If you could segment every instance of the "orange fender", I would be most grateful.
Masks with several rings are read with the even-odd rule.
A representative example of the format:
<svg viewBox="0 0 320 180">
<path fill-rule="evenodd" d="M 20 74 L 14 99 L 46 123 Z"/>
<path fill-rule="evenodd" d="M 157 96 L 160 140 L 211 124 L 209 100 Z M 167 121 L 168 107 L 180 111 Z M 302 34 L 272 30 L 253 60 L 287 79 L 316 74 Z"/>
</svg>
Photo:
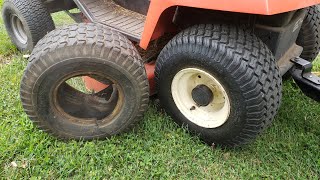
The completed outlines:
<svg viewBox="0 0 320 180">
<path fill-rule="evenodd" d="M 298 9 L 303 8 L 317 4 L 320 4 L 320 0 L 229 0 L 225 1 L 217 0 L 151 0 L 150 6 L 148 12 L 145 24 L 144 30 L 140 44 L 141 48 L 147 49 L 149 42 L 154 39 L 159 37 L 171 26 L 167 24 L 170 23 L 173 17 L 174 8 L 170 10 L 170 7 L 181 6 L 208 9 L 226 11 L 244 13 L 252 14 L 271 15 L 287 12 Z M 168 13 L 164 13 L 165 11 L 169 11 Z M 162 15 L 167 17 L 161 17 Z"/>
</svg>

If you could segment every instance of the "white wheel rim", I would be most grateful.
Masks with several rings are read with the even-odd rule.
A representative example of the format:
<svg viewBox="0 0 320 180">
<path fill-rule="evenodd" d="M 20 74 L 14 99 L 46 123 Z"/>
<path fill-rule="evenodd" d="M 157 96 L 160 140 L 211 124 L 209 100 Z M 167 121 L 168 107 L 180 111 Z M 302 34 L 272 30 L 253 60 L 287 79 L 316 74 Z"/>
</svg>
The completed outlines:
<svg viewBox="0 0 320 180">
<path fill-rule="evenodd" d="M 208 73 L 202 70 L 195 68 L 187 68 L 178 72 L 175 76 L 172 82 L 171 88 L 172 94 L 173 99 L 177 107 L 184 116 L 189 120 L 195 124 L 202 127 L 207 128 L 216 128 L 224 124 L 227 120 L 230 114 L 231 107 L 229 98 L 225 89 L 219 81 L 214 77 Z M 195 101 L 192 96 L 192 90 L 199 85 L 205 85 L 210 89 L 213 94 L 213 100 L 206 106 L 199 106 Z"/>
</svg>

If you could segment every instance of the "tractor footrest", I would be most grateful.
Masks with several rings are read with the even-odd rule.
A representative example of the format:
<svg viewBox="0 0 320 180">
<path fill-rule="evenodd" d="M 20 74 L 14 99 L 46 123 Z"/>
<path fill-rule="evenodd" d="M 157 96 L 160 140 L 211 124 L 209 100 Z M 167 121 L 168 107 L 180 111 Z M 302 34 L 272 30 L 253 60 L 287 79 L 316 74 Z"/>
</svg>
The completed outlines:
<svg viewBox="0 0 320 180">
<path fill-rule="evenodd" d="M 312 68 L 312 63 L 303 59 L 298 57 L 294 59 L 291 61 L 295 64 L 291 70 L 291 74 L 296 83 L 305 95 L 319 102 L 320 102 L 320 77 L 319 77 L 311 72 Z"/>
<path fill-rule="evenodd" d="M 126 9 L 116 4 L 111 0 L 75 0 L 75 4 L 76 3 L 80 9 L 91 22 L 100 23 L 109 27 L 125 35 L 130 39 L 134 41 L 139 42 L 141 38 L 143 30 L 144 30 L 145 16 L 135 12 Z"/>
</svg>

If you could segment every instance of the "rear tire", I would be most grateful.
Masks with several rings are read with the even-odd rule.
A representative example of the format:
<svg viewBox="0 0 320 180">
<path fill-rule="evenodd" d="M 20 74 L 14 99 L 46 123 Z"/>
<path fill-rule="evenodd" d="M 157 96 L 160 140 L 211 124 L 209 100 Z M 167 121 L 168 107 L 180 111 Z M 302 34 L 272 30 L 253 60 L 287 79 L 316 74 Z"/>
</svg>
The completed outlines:
<svg viewBox="0 0 320 180">
<path fill-rule="evenodd" d="M 10 37 L 13 44 L 21 51 L 32 51 L 37 42 L 42 38 L 49 32 L 55 29 L 54 23 L 47 9 L 40 0 L 6 0 L 3 5 L 2 15 L 6 29 Z"/>
<path fill-rule="evenodd" d="M 316 6 L 309 7 L 308 13 L 307 14 L 302 25 L 297 41 L 297 44 L 303 47 L 303 51 L 301 55 L 302 58 L 307 60 L 311 62 L 315 60 L 319 54 L 320 50 L 320 6 L 316 4 Z"/>
<path fill-rule="evenodd" d="M 246 30 L 229 25 L 197 25 L 183 31 L 171 40 L 159 55 L 156 66 L 156 78 L 159 98 L 162 106 L 171 117 L 180 125 L 184 125 L 193 132 L 200 135 L 200 138 L 210 145 L 214 143 L 225 146 L 233 147 L 248 143 L 252 140 L 259 134 L 269 125 L 276 114 L 281 100 L 281 93 L 282 85 L 280 74 L 274 58 L 271 52 L 263 42 Z M 176 88 L 177 83 L 180 88 Z M 197 94 L 196 91 L 201 92 Z M 205 80 L 199 80 L 205 78 Z"/>
<path fill-rule="evenodd" d="M 39 41 L 32 54 L 28 65 L 23 76 L 21 84 L 21 98 L 24 109 L 31 120 L 41 129 L 52 134 L 61 139 L 78 139 L 88 140 L 109 137 L 129 129 L 141 118 L 148 105 L 149 97 L 149 87 L 146 73 L 140 56 L 130 41 L 125 37 L 119 33 L 109 29 L 105 26 L 93 24 L 75 24 L 58 29 L 51 32 Z M 91 76 L 101 82 L 109 82 L 108 87 L 101 91 L 87 94 L 77 90 L 68 84 L 69 79 L 81 76 Z"/>
</svg>

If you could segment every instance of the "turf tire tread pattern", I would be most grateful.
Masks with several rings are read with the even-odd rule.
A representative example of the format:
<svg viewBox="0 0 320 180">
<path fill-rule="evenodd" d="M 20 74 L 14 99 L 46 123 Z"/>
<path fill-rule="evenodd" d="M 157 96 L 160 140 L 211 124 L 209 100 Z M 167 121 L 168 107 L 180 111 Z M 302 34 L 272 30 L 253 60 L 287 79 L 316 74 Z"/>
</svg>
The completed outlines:
<svg viewBox="0 0 320 180">
<path fill-rule="evenodd" d="M 59 49 L 66 49 L 64 53 L 69 53 L 67 51 L 68 47 L 74 47 L 74 52 L 79 52 L 79 54 L 86 54 L 96 58 L 98 56 L 103 57 L 107 56 L 113 58 L 115 63 L 123 67 L 138 80 L 141 91 L 141 100 L 138 112 L 134 119 L 121 127 L 115 134 L 128 131 L 139 121 L 148 107 L 149 97 L 149 84 L 142 60 L 138 52 L 129 40 L 121 34 L 102 25 L 90 23 L 81 23 L 62 27 L 50 32 L 42 39 L 38 43 L 34 49 L 30 57 L 29 62 L 22 78 L 20 92 L 23 108 L 28 116 L 34 123 L 37 126 L 45 132 L 51 134 L 60 139 L 68 140 L 69 139 L 53 132 L 44 121 L 39 119 L 31 96 L 32 88 L 29 84 L 34 84 L 38 77 L 48 68 L 55 65 L 55 61 L 51 59 L 49 54 Z M 123 62 L 118 61 L 122 58 Z"/>
<path fill-rule="evenodd" d="M 159 56 L 157 61 L 155 73 L 157 83 L 161 75 L 161 69 L 166 67 L 162 64 L 171 56 L 182 51 L 191 51 L 195 53 L 201 53 L 211 57 L 214 63 L 219 63 L 228 70 L 231 75 L 238 81 L 240 89 L 246 99 L 247 117 L 247 122 L 241 132 L 235 137 L 223 143 L 222 145 L 232 147 L 239 146 L 250 142 L 266 128 L 270 125 L 278 110 L 282 96 L 282 80 L 279 71 L 272 53 L 263 42 L 250 32 L 244 29 L 236 27 L 232 25 L 218 24 L 203 24 L 196 25 L 181 32 L 169 42 Z M 223 57 L 228 55 L 232 55 L 234 59 L 240 59 L 237 61 L 222 61 Z M 157 84 L 158 91 L 161 85 Z M 186 47 L 186 49 L 181 49 L 181 47 Z"/>
<path fill-rule="evenodd" d="M 40 0 L 7 0 L 3 2 L 5 3 L 4 4 L 8 3 L 11 4 L 17 8 L 21 13 L 26 22 L 31 34 L 32 45 L 35 46 L 40 39 L 44 37 L 47 33 L 55 29 L 55 25 L 51 16 L 48 10 Z M 27 49 L 30 50 L 32 49 Z"/>
<path fill-rule="evenodd" d="M 309 7 L 307 14 L 304 20 L 296 43 L 304 48 L 301 57 L 311 62 L 315 60 L 318 55 L 320 51 L 320 5 L 317 5 Z"/>
</svg>

